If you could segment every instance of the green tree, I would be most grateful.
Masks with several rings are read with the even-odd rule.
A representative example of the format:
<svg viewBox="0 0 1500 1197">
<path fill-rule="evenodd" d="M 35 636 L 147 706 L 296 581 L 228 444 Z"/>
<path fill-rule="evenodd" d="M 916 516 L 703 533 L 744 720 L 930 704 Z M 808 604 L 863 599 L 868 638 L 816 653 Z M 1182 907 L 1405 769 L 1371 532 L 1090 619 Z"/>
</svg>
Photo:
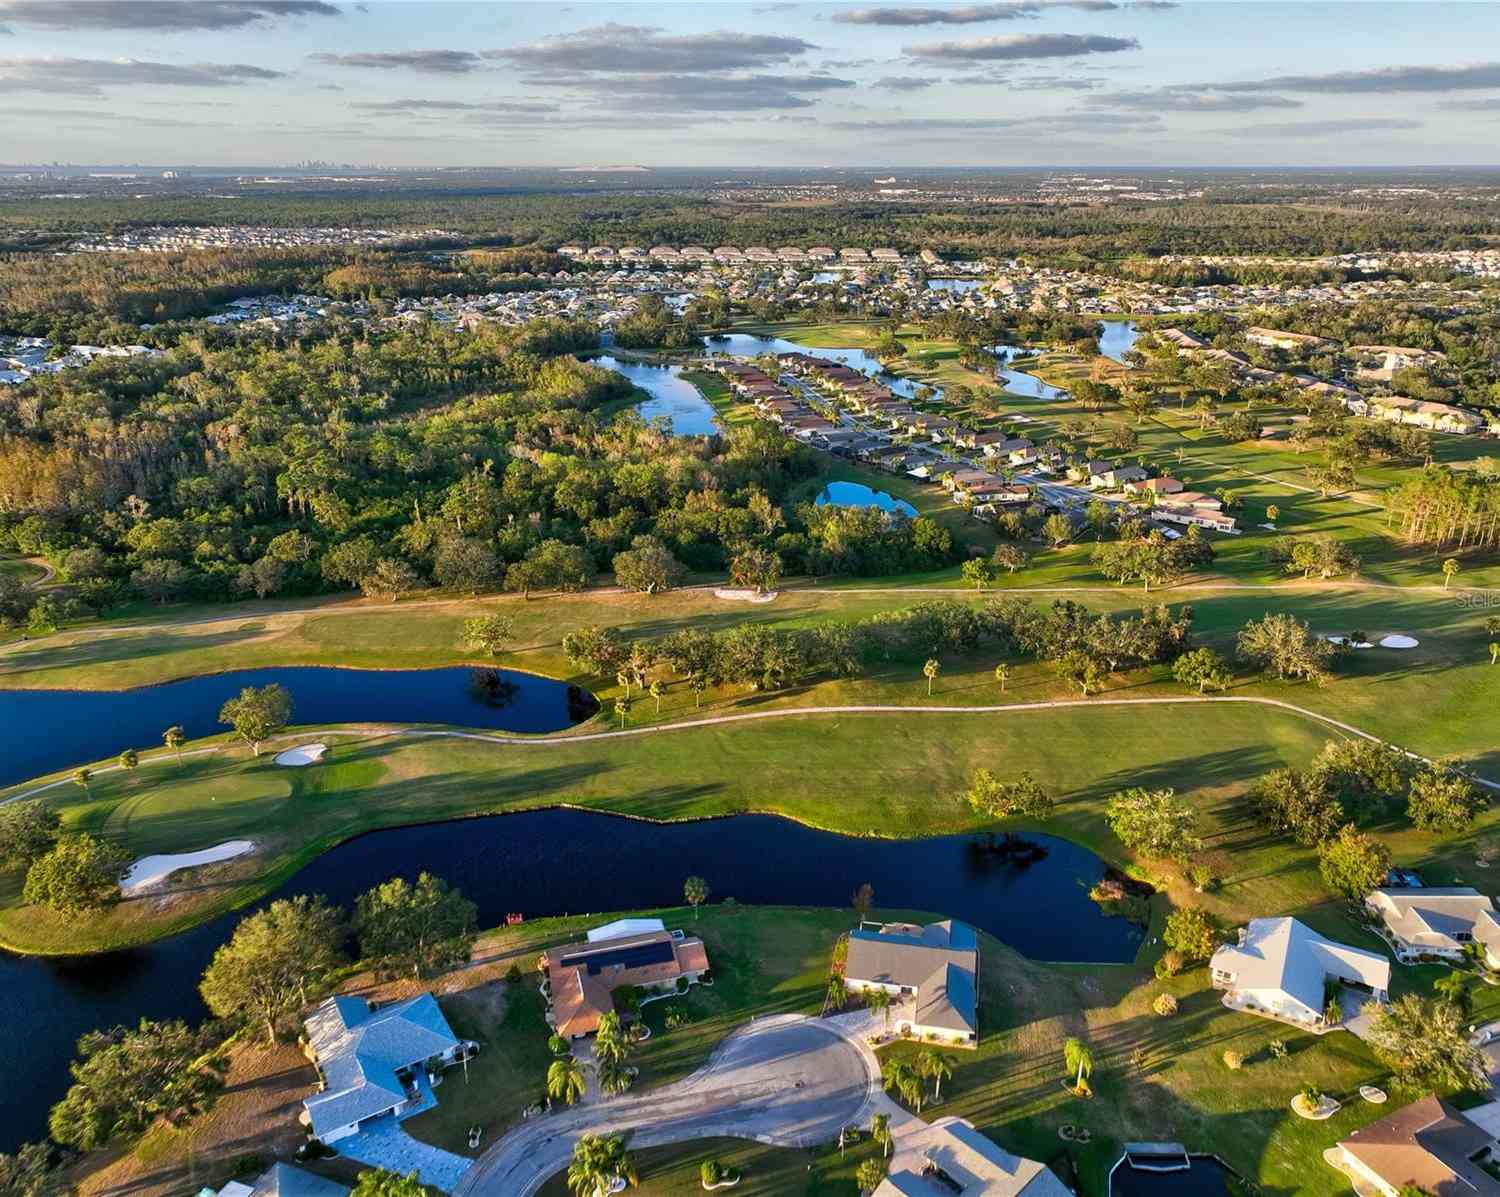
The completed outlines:
<svg viewBox="0 0 1500 1197">
<path fill-rule="evenodd" d="M 776 553 L 758 548 L 747 548 L 734 556 L 730 563 L 730 578 L 733 585 L 753 588 L 757 594 L 764 594 L 775 589 L 781 580 L 782 572 L 782 562 Z"/>
<path fill-rule="evenodd" d="M 212 1108 L 223 1089 L 228 1063 L 212 1027 L 192 1028 L 182 1021 L 154 1022 L 143 1019 L 136 1028 L 117 1027 L 84 1035 L 78 1042 L 78 1058 L 70 1067 L 73 1082 L 64 1099 L 52 1108 L 49 1119 L 50 1134 L 58 1143 L 86 1151 L 109 1144 L 132 1141 L 160 1119 L 177 1127 Z"/>
<path fill-rule="evenodd" d="M 550 589 L 566 593 L 581 590 L 592 581 L 594 573 L 593 563 L 584 548 L 554 539 L 544 541 L 528 552 L 523 560 L 512 564 L 505 573 L 506 590 L 522 592 L 527 600 L 533 590 Z"/>
<path fill-rule="evenodd" d="M 40 799 L 10 801 L 0 806 L 0 861 L 28 867 L 53 849 L 59 839 L 61 820 L 57 811 Z"/>
<path fill-rule="evenodd" d="M 120 753 L 118 760 L 118 764 L 120 768 L 128 773 L 138 767 L 140 762 L 138 753 L 133 749 L 126 749 Z"/>
<path fill-rule="evenodd" d="M 631 707 L 631 699 L 627 696 L 623 696 L 615 700 L 614 705 L 614 711 L 618 718 L 622 729 L 626 728 Z"/>
<path fill-rule="evenodd" d="M 659 538 L 647 535 L 634 538 L 631 548 L 613 557 L 612 568 L 617 584 L 628 589 L 652 595 L 675 589 L 686 575 L 686 568 Z"/>
<path fill-rule="evenodd" d="M 1484 1057 L 1471 1040 L 1458 1010 L 1448 1001 L 1432 1001 L 1410 993 L 1378 1009 L 1370 1025 L 1369 1037 L 1381 1062 L 1390 1069 L 1397 1085 L 1419 1091 L 1485 1087 L 1488 1083 Z"/>
<path fill-rule="evenodd" d="M 1207 689 L 1225 690 L 1233 680 L 1229 667 L 1222 657 L 1212 648 L 1201 647 L 1182 654 L 1173 664 L 1172 671 L 1175 681 L 1190 687 L 1195 687 L 1200 695 Z"/>
<path fill-rule="evenodd" d="M 1331 892 L 1352 901 L 1358 900 L 1383 883 L 1390 869 L 1390 853 L 1387 847 L 1371 836 L 1357 831 L 1353 824 L 1346 824 L 1335 837 L 1322 842 L 1318 848 L 1319 869 L 1325 884 Z"/>
<path fill-rule="evenodd" d="M 922 671 L 927 681 L 927 696 L 931 698 L 933 684 L 940 671 L 941 666 L 939 661 L 934 658 L 930 658 L 925 661 Z"/>
<path fill-rule="evenodd" d="M 289 692 L 281 685 L 273 683 L 261 688 L 249 687 L 242 688 L 239 695 L 223 704 L 218 717 L 220 723 L 232 727 L 235 733 L 252 747 L 253 755 L 260 756 L 260 744 L 286 727 L 291 720 L 292 702 Z"/>
<path fill-rule="evenodd" d="M 960 571 L 962 579 L 977 590 L 984 590 L 994 585 L 998 576 L 995 562 L 981 558 L 971 558 L 963 562 Z"/>
<path fill-rule="evenodd" d="M 1475 785 L 1461 773 L 1435 763 L 1427 766 L 1411 780 L 1407 803 L 1407 813 L 1413 824 L 1422 830 L 1442 832 L 1458 831 L 1470 826 L 1487 804 Z"/>
<path fill-rule="evenodd" d="M 362 956 L 388 972 L 421 978 L 438 970 L 468 961 L 477 932 L 477 907 L 444 881 L 422 871 L 414 885 L 399 876 L 371 889 L 357 899 L 354 929 Z"/>
<path fill-rule="evenodd" d="M 855 1179 L 861 1193 L 869 1194 L 878 1189 L 886 1177 L 887 1165 L 884 1158 L 869 1158 L 861 1161 L 856 1170 Z"/>
<path fill-rule="evenodd" d="M 931 1048 L 926 1048 L 919 1054 L 916 1066 L 918 1074 L 934 1082 L 934 1098 L 940 1100 L 941 1096 L 941 1087 L 943 1080 L 951 1078 L 953 1074 L 953 1063 L 945 1056 Z"/>
<path fill-rule="evenodd" d="M 704 877 L 694 875 L 687 877 L 684 883 L 684 899 L 694 908 L 696 920 L 700 906 L 706 902 L 710 894 L 710 889 Z"/>
<path fill-rule="evenodd" d="M 1459 573 L 1461 567 L 1459 561 L 1453 558 L 1447 558 L 1442 562 L 1441 569 L 1444 579 L 1444 590 L 1448 589 L 1449 585 L 1454 577 Z"/>
<path fill-rule="evenodd" d="M 1263 669 L 1274 670 L 1279 678 L 1303 678 L 1321 685 L 1327 681 L 1335 654 L 1334 646 L 1325 640 L 1312 634 L 1307 624 L 1288 614 L 1268 614 L 1259 620 L 1248 622 L 1237 635 L 1237 652 L 1241 658 Z"/>
<path fill-rule="evenodd" d="M 1186 961 L 1198 961 L 1210 959 L 1217 944 L 1218 931 L 1211 917 L 1199 907 L 1183 907 L 1170 912 L 1163 933 L 1163 942 L 1166 947 L 1179 953 Z"/>
<path fill-rule="evenodd" d="M 1198 820 L 1196 811 L 1187 803 L 1176 798 L 1173 789 L 1150 790 L 1136 787 L 1115 794 L 1109 799 L 1106 809 L 1106 819 L 1112 830 L 1126 847 L 1153 857 L 1184 860 L 1201 848 L 1201 841 L 1196 833 Z"/>
<path fill-rule="evenodd" d="M 1070 1037 L 1064 1043 L 1064 1060 L 1067 1071 L 1073 1078 L 1073 1088 L 1075 1092 L 1084 1093 L 1088 1091 L 1086 1083 L 1094 1069 L 1094 1058 L 1091 1049 L 1081 1040 L 1075 1037 Z"/>
<path fill-rule="evenodd" d="M 74 1191 L 71 1182 L 54 1156 L 53 1145 L 43 1142 L 23 1143 L 14 1154 L 0 1153 L 0 1197 L 66 1197 Z"/>
<path fill-rule="evenodd" d="M 302 896 L 274 901 L 270 906 L 241 920 L 230 940 L 217 949 L 198 986 L 207 1006 L 216 1017 L 248 1025 L 258 1023 L 265 1031 L 269 1045 L 275 1045 L 278 1022 L 307 1003 L 310 991 L 316 989 L 342 961 L 341 945 L 346 933 L 341 913 L 317 897 Z"/>
<path fill-rule="evenodd" d="M 1065 515 L 1058 513 L 1050 516 L 1044 521 L 1041 530 L 1043 538 L 1054 549 L 1059 549 L 1072 542 L 1074 538 L 1074 530 L 1071 520 Z"/>
<path fill-rule="evenodd" d="M 120 883 L 130 864 L 130 856 L 116 846 L 86 834 L 60 839 L 53 848 L 32 863 L 27 873 L 23 890 L 23 900 L 29 904 L 44 905 L 62 914 L 73 915 L 96 912 L 118 901 L 121 895 Z"/>
<path fill-rule="evenodd" d="M 184 729 L 179 725 L 175 725 L 163 731 L 163 741 L 165 746 L 176 755 L 180 767 L 182 763 L 182 749 L 186 738 Z"/>
<path fill-rule="evenodd" d="M 621 1136 L 603 1136 L 584 1134 L 575 1144 L 567 1172 L 567 1183 L 570 1190 L 579 1197 L 606 1197 L 617 1180 L 623 1179 L 629 1187 L 639 1183 L 638 1172 Z"/>
<path fill-rule="evenodd" d="M 583 1097 L 587 1089 L 587 1082 L 583 1067 L 575 1056 L 568 1054 L 555 1060 L 549 1065 L 546 1083 L 548 1095 L 554 1100 L 561 1100 L 570 1106 Z"/>
<path fill-rule="evenodd" d="M 1001 693 L 1005 693 L 1006 686 L 1009 675 L 1009 668 L 1005 663 L 995 665 L 993 673 L 996 680 L 1000 687 Z"/>
<path fill-rule="evenodd" d="M 90 786 L 93 774 L 89 768 L 81 767 L 74 770 L 72 776 L 74 783 L 85 790 L 86 794 L 90 794 Z"/>
<path fill-rule="evenodd" d="M 484 652 L 494 657 L 515 637 L 515 620 L 509 616 L 494 614 L 466 619 L 463 626 L 463 640 L 465 648 L 471 651 Z"/>
<path fill-rule="evenodd" d="M 595 1036 L 594 1051 L 596 1060 L 602 1063 L 609 1062 L 620 1064 L 625 1061 L 630 1053 L 631 1041 L 625 1030 L 619 1014 L 614 1011 L 609 1011 L 601 1017 Z"/>
<path fill-rule="evenodd" d="M 488 543 L 475 537 L 448 537 L 439 544 L 433 559 L 433 576 L 440 586 L 472 595 L 494 588 L 500 577 L 500 563 L 494 548 Z"/>
<path fill-rule="evenodd" d="M 570 664 L 593 675 L 606 677 L 617 670 L 629 655 L 629 647 L 615 628 L 592 625 L 563 634 L 562 648 Z"/>
<path fill-rule="evenodd" d="M 648 694 L 654 702 L 655 713 L 658 717 L 660 713 L 661 700 L 664 693 L 664 688 L 662 682 L 658 679 L 653 679 L 648 688 Z"/>
<path fill-rule="evenodd" d="M 388 599 L 392 602 L 399 602 L 403 597 L 419 587 L 421 579 L 413 567 L 403 559 L 390 557 L 380 557 L 361 578 L 359 584 L 361 592 L 367 597 Z"/>
<path fill-rule="evenodd" d="M 427 1190 L 423 1185 L 417 1172 L 413 1171 L 403 1175 L 383 1168 L 360 1171 L 350 1197 L 427 1197 Z"/>
<path fill-rule="evenodd" d="M 1463 973 L 1454 971 L 1447 974 L 1434 982 L 1434 991 L 1438 998 L 1452 1006 L 1466 1022 L 1473 1015 L 1473 999 L 1468 977 Z"/>
<path fill-rule="evenodd" d="M 866 990 L 864 995 L 867 1008 L 882 1015 L 884 1028 L 888 1031 L 889 1027 L 890 1010 L 893 1003 L 893 998 L 889 991 L 879 988 Z"/>
<path fill-rule="evenodd" d="M 1012 782 L 1003 782 L 989 769 L 981 768 L 975 771 L 964 797 L 966 802 L 977 812 L 993 818 L 1021 817 L 1039 819 L 1051 815 L 1055 802 L 1028 771 L 1022 771 Z"/>
</svg>

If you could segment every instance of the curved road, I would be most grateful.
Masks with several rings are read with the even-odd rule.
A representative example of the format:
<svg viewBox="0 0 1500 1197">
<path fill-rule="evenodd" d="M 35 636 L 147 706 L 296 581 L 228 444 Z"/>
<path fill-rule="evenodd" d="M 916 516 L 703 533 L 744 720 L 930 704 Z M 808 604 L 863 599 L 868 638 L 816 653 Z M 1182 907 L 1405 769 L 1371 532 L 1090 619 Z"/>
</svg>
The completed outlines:
<svg viewBox="0 0 1500 1197">
<path fill-rule="evenodd" d="M 582 1135 L 629 1133 L 631 1147 L 648 1147 L 713 1137 L 739 1137 L 782 1146 L 805 1146 L 832 1141 L 843 1127 L 856 1123 L 881 1092 L 877 1065 L 872 1054 L 853 1036 L 825 1022 L 797 1014 L 756 1021 L 726 1037 L 703 1068 L 681 1081 L 651 1092 L 596 1101 L 533 1118 L 502 1137 L 470 1168 L 453 1197 L 531 1197 L 552 1176 L 567 1167 L 574 1145 Z"/>
</svg>

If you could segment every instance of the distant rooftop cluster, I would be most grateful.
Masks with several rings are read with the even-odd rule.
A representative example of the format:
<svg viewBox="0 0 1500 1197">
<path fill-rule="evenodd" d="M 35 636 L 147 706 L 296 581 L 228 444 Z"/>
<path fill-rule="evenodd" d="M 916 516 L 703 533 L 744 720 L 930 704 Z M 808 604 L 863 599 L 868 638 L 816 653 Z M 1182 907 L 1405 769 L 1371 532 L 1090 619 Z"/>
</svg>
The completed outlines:
<svg viewBox="0 0 1500 1197">
<path fill-rule="evenodd" d="M 440 229 L 408 230 L 361 229 L 341 227 L 274 228 L 238 225 L 199 226 L 151 226 L 78 241 L 72 247 L 75 252 L 117 253 L 128 252 L 175 252 L 204 248 L 253 249 L 318 246 L 394 244 L 452 236 Z"/>
<path fill-rule="evenodd" d="M 157 356 L 160 351 L 139 345 L 116 346 L 75 345 L 61 352 L 47 338 L 33 337 L 8 338 L 0 335 L 0 385 L 18 384 L 38 375 L 55 373 L 84 366 L 101 359 Z"/>
</svg>

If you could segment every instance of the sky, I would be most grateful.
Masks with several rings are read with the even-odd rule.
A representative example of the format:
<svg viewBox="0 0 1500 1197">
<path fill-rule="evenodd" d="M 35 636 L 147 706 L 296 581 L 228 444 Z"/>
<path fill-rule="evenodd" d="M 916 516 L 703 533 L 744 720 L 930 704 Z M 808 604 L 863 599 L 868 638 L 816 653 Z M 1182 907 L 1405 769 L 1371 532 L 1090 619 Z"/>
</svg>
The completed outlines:
<svg viewBox="0 0 1500 1197">
<path fill-rule="evenodd" d="M 1020 0 L 898 3 L 539 3 L 487 0 L 0 0 L 0 164 L 287 165 L 306 160 L 385 166 L 720 166 L 731 167 L 1492 165 L 1500 161 L 1500 3 L 1363 0 Z"/>
</svg>

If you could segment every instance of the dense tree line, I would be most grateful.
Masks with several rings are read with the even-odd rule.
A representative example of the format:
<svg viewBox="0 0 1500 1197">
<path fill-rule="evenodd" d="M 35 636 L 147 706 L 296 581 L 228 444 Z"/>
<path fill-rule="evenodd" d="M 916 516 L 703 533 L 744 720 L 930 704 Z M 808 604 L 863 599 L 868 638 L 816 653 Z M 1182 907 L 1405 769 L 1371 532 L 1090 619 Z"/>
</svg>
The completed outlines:
<svg viewBox="0 0 1500 1197">
<path fill-rule="evenodd" d="M 622 377 L 569 356 L 597 344 L 593 326 L 545 319 L 519 328 L 487 326 L 463 337 L 425 324 L 377 338 L 347 326 L 273 345 L 252 336 L 217 344 L 191 338 L 161 359 L 111 363 L 35 380 L 0 393 L 0 546 L 52 559 L 77 594 L 98 608 L 130 594 L 159 600 L 301 593 L 342 586 L 395 596 L 431 582 L 467 591 L 507 584 L 518 590 L 581 585 L 644 534 L 654 535 L 689 569 L 719 570 L 746 547 L 768 548 L 786 524 L 780 505 L 793 485 L 816 472 L 813 454 L 763 423 L 739 427 L 718 438 L 677 438 L 619 409 L 632 395 Z M 0 595 L 0 614 L 16 619 L 27 597 L 13 585 Z"/>
</svg>

